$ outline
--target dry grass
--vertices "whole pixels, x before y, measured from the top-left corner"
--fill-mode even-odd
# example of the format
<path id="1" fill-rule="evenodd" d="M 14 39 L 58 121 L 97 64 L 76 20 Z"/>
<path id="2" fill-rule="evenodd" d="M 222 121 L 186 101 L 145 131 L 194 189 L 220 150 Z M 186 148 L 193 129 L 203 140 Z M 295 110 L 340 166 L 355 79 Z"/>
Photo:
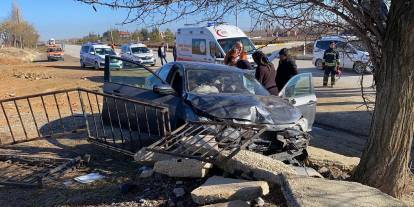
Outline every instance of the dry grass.
<path id="1" fill-rule="evenodd" d="M 26 63 L 34 61 L 38 53 L 32 50 L 28 49 L 23 49 L 13 48 L 9 47 L 11 48 L 1 48 L 0 51 L 0 64 L 11 65 Z"/>

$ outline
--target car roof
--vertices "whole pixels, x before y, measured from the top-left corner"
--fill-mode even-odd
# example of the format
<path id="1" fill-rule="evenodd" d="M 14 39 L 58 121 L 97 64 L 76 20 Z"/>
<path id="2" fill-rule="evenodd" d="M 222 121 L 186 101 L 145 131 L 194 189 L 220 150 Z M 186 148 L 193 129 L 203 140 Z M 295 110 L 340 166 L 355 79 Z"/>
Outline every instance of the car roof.
<path id="1" fill-rule="evenodd" d="M 248 72 L 245 70 L 243 70 L 236 67 L 224 65 L 222 64 L 218 64 L 202 62 L 178 61 L 176 62 L 174 62 L 174 64 L 178 64 L 182 66 L 183 66 L 184 70 L 190 69 L 193 70 L 206 70 L 223 71 L 227 71 L 243 73 Z"/>
<path id="2" fill-rule="evenodd" d="M 123 45 L 123 46 L 136 47 L 148 47 L 144 44 L 140 43 L 131 43 L 127 44 Z"/>
<path id="3" fill-rule="evenodd" d="M 101 43 L 91 43 L 89 42 L 82 45 L 83 46 L 91 46 L 97 48 L 111 48 L 111 47 L 105 44 Z"/>

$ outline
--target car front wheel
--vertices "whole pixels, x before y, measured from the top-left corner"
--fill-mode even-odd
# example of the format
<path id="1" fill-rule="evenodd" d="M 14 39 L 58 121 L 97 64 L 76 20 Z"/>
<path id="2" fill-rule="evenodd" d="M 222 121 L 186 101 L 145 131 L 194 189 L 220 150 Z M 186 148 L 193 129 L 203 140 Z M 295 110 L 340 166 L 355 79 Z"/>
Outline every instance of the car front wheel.
<path id="1" fill-rule="evenodd" d="M 355 64 L 354 62 L 353 70 L 358 74 L 362 74 L 364 73 L 366 69 L 366 65 L 360 62 L 356 62 Z"/>
<path id="2" fill-rule="evenodd" d="M 94 67 L 94 69 L 99 70 L 100 68 L 100 66 L 98 62 L 95 62 Z"/>

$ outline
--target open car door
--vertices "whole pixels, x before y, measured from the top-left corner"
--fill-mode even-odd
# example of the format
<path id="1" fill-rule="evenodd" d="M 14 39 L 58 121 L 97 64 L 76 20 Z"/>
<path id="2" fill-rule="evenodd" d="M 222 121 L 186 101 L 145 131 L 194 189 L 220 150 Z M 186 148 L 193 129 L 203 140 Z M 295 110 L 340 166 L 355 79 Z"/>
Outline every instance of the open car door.
<path id="1" fill-rule="evenodd" d="M 281 91 L 279 92 L 279 96 L 289 99 L 290 103 L 299 108 L 303 115 L 303 117 L 307 119 L 308 123 L 308 131 L 311 131 L 315 119 L 317 99 L 315 94 L 313 82 L 311 73 L 303 73 L 295 76 L 291 78 Z"/>

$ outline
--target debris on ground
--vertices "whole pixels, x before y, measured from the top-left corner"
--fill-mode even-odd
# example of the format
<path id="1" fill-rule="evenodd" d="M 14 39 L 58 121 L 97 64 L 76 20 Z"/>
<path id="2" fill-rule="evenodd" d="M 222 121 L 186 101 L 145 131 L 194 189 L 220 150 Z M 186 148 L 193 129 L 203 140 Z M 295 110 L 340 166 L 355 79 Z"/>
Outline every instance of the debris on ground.
<path id="1" fill-rule="evenodd" d="M 137 163 L 145 165 L 153 165 L 157 162 L 159 161 L 172 159 L 176 157 L 169 155 L 156 152 L 149 151 L 145 148 L 147 147 L 143 147 L 134 155 L 134 159 Z"/>
<path id="2" fill-rule="evenodd" d="M 400 206 L 405 206 L 402 202 L 384 193 L 377 189 L 354 182 L 340 181 L 308 177 L 302 176 L 293 175 L 289 176 L 283 176 L 284 183 L 282 187 L 283 194 L 287 201 L 288 206 L 326 207 L 346 207 L 350 206 L 355 207 L 369 206 L 382 207 L 391 206 L 395 207 Z"/>
<path id="3" fill-rule="evenodd" d="M 91 183 L 105 178 L 106 177 L 98 173 L 90 173 L 88 174 L 74 178 L 75 181 L 85 184 Z"/>
<path id="4" fill-rule="evenodd" d="M 253 200 L 261 196 L 269 193 L 269 187 L 267 183 L 263 181 L 252 181 L 236 179 L 226 178 L 218 176 L 213 176 L 208 179 L 203 185 L 197 188 L 191 192 L 192 197 L 194 202 L 202 205 L 223 202 L 235 200 L 241 200 L 248 201 Z"/>
<path id="5" fill-rule="evenodd" d="M 238 200 L 234 200 L 236 201 L 232 201 L 224 203 L 221 203 L 206 205 L 202 207 L 250 207 L 250 205 L 244 201 Z"/>
<path id="6" fill-rule="evenodd" d="M 154 170 L 155 172 L 167 175 L 171 177 L 178 177 L 197 178 L 201 178 L 205 177 L 208 172 L 208 170 L 212 168 L 213 164 L 204 162 L 193 159 L 180 158 L 176 158 L 176 159 L 165 160 L 156 162 L 154 166 Z"/>
<path id="7" fill-rule="evenodd" d="M 150 167 L 144 166 L 139 169 L 140 175 L 139 173 L 139 178 L 147 178 L 152 176 L 154 172 L 154 170 Z"/>
<path id="8" fill-rule="evenodd" d="M 44 73 L 30 72 L 16 72 L 12 75 L 16 78 L 25 79 L 31 81 L 37 80 L 50 79 L 54 78 L 54 76 L 48 74 L 43 72 Z"/>
<path id="9" fill-rule="evenodd" d="M 313 177 L 324 178 L 319 172 L 314 169 L 313 168 L 304 166 L 305 167 L 297 166 L 290 166 L 296 171 L 297 175 Z"/>
<path id="10" fill-rule="evenodd" d="M 173 191 L 174 195 L 178 198 L 184 196 L 185 195 L 185 191 L 184 188 L 174 188 Z"/>
<path id="11" fill-rule="evenodd" d="M 356 157 L 350 157 L 335 153 L 319 148 L 308 146 L 307 150 L 309 155 L 308 161 L 312 164 L 310 165 L 327 166 L 336 166 L 340 169 L 346 171 L 352 171 L 358 164 L 360 160 L 360 158 Z"/>

